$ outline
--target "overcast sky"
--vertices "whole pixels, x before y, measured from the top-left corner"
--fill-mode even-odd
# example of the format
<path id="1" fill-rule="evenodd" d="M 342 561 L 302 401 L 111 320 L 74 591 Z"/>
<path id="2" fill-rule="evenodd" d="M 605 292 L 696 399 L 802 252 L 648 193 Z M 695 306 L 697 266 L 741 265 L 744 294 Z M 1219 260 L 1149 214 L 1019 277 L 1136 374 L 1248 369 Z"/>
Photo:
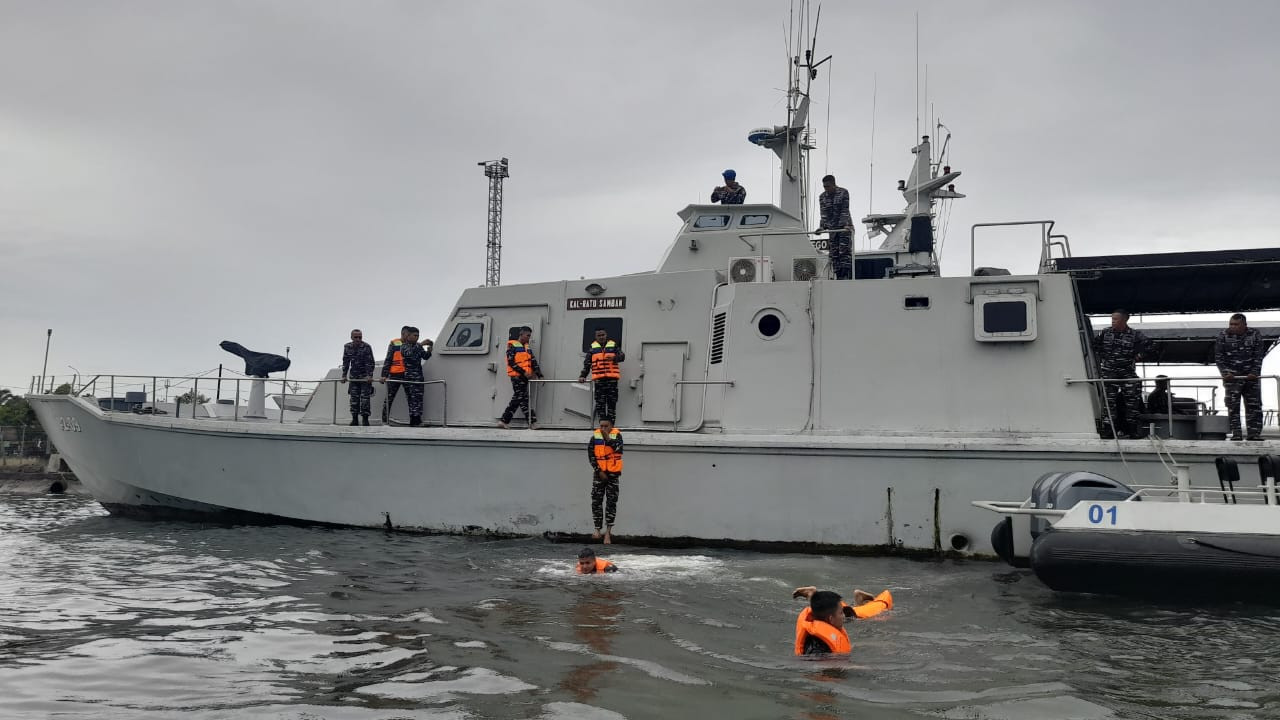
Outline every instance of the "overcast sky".
<path id="1" fill-rule="evenodd" d="M 674 212 L 707 196 L 725 167 L 735 167 L 751 201 L 771 201 L 775 156 L 746 142 L 748 129 L 783 122 L 785 0 L 513 2 L 20 2 L 0 1 L 0 259 L 2 274 L 0 384 L 24 390 L 41 365 L 46 328 L 55 328 L 48 372 L 190 373 L 239 362 L 216 347 L 225 338 L 265 352 L 292 347 L 293 376 L 318 377 L 337 363 L 349 329 L 357 325 L 379 347 L 408 322 L 434 337 L 462 288 L 483 284 L 486 180 L 476 161 L 510 157 L 504 232 L 503 282 L 518 283 L 652 270 L 679 226 Z M 928 66 L 928 103 L 953 133 L 951 165 L 963 172 L 942 259 L 946 275 L 968 272 L 968 226 L 974 222 L 1052 218 L 1079 254 L 1277 245 L 1280 2 L 830 2 L 822 11 L 818 50 L 836 57 L 814 87 L 815 180 L 829 170 L 852 192 L 855 218 L 868 208 L 873 84 L 876 90 L 874 206 L 879 213 L 902 208 L 895 181 L 907 176 L 916 123 L 914 17 L 919 11 L 921 76 Z M 979 263 L 1030 270 L 1039 251 L 1026 231 L 979 255 Z"/>

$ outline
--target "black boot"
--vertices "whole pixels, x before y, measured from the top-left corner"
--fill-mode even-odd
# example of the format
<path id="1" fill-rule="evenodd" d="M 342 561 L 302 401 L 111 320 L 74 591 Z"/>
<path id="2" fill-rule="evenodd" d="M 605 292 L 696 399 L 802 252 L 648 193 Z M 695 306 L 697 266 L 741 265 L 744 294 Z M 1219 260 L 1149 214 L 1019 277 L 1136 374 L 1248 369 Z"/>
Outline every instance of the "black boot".
<path id="1" fill-rule="evenodd" d="M 351 426 L 356 426 L 359 424 L 359 420 L 358 416 L 354 415 L 353 415 L 351 420 L 349 424 Z"/>
<path id="2" fill-rule="evenodd" d="M 370 425 L 369 420 L 369 416 L 370 415 L 366 414 L 361 417 L 363 426 L 367 427 Z"/>
<path id="3" fill-rule="evenodd" d="M 411 427 L 418 427 L 422 425 L 422 421 L 421 416 L 417 415 L 411 415 L 409 425 Z"/>

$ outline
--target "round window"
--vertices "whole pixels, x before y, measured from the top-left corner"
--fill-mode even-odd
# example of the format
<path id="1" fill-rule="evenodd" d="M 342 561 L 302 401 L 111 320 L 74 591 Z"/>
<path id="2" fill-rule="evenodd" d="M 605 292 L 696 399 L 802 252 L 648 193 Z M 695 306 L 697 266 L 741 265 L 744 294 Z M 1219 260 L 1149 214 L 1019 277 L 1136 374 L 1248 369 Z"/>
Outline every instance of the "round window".
<path id="1" fill-rule="evenodd" d="M 767 311 L 758 316 L 756 323 L 757 329 L 761 336 L 767 339 L 772 339 L 780 333 L 782 328 L 782 320 L 780 316 L 774 312 Z"/>

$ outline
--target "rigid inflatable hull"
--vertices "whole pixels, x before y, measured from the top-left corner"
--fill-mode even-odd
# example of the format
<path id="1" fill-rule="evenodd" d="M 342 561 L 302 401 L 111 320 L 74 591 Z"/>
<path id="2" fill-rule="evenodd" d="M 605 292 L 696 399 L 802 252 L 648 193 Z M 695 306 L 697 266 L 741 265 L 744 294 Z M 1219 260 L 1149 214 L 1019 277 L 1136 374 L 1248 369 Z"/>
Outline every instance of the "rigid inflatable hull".
<path id="1" fill-rule="evenodd" d="M 1280 597 L 1280 536 L 1255 534 L 1142 531 L 1075 530 L 1049 529 L 1036 539 L 1031 549 L 1030 564 L 1037 577 L 1055 591 L 1144 596 L 1199 595 L 1222 599 L 1273 600 Z"/>

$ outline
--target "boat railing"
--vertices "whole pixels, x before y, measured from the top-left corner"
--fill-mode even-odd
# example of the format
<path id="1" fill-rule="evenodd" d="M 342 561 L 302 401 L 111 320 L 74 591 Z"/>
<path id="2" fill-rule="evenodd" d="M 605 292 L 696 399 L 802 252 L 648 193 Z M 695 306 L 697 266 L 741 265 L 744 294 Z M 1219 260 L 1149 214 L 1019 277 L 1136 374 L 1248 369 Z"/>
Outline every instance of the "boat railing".
<path id="1" fill-rule="evenodd" d="M 1246 380 L 1227 381 L 1220 375 L 1207 375 L 1172 378 L 1076 378 L 1066 377 L 1063 382 L 1068 385 L 1089 385 L 1101 388 L 1108 384 L 1155 384 L 1167 381 L 1169 390 L 1166 394 L 1166 417 L 1170 436 L 1173 436 L 1173 425 L 1175 417 L 1173 410 L 1173 391 L 1174 387 L 1187 389 L 1194 388 L 1198 389 L 1213 388 L 1212 399 L 1208 415 L 1216 415 L 1217 385 L 1210 386 L 1202 385 L 1186 385 L 1185 382 L 1216 381 L 1223 384 L 1230 382 L 1242 382 Z M 1257 375 L 1255 380 L 1249 382 L 1261 382 L 1265 380 L 1276 383 L 1276 403 L 1280 407 L 1280 375 Z"/>
<path id="2" fill-rule="evenodd" d="M 1133 493 L 1120 502 L 1138 501 L 1143 498 L 1161 499 L 1177 496 L 1180 502 L 1188 502 L 1206 504 L 1238 504 L 1237 496 L 1258 501 L 1250 504 L 1277 505 L 1277 489 L 1272 483 L 1257 485 L 1257 490 L 1224 489 L 1210 486 L 1191 486 L 1183 488 L 1162 485 L 1142 486 L 1132 486 Z M 1092 503 L 1096 500 L 1082 500 L 1068 508 L 1043 508 L 1028 506 L 1025 502 L 1009 501 L 971 501 L 971 505 L 1003 515 L 1025 515 L 1056 518 L 1064 516 L 1080 503 Z M 1220 496 L 1221 502 L 1216 501 Z"/>
<path id="3" fill-rule="evenodd" d="M 307 379 L 287 378 L 256 378 L 244 376 L 227 377 L 100 374 L 77 388 L 72 388 L 71 396 L 96 398 L 100 383 L 108 390 L 110 401 L 107 406 L 98 405 L 106 412 L 121 412 L 117 389 L 123 391 L 127 388 L 142 387 L 144 394 L 149 384 L 150 392 L 143 403 L 131 403 L 128 412 L 133 412 L 133 405 L 140 405 L 140 411 L 149 405 L 153 415 L 157 410 L 159 390 L 186 390 L 176 398 L 173 418 L 183 418 L 183 405 L 190 405 L 187 417 L 194 419 L 224 420 L 228 418 L 215 415 L 200 417 L 195 408 L 206 403 L 199 402 L 201 388 L 210 391 L 216 387 L 214 405 L 222 405 L 224 383 L 232 391 L 232 421 L 240 421 L 246 383 L 263 382 L 265 392 L 279 384 L 280 395 L 278 423 L 284 423 L 287 397 L 298 395 L 297 388 L 309 385 L 312 389 L 306 410 L 310 410 L 310 403 L 316 396 L 314 390 L 328 384 L 333 386 L 330 424 L 338 424 L 338 406 L 339 386 L 344 384 L 384 382 L 383 377 Z M 447 382 L 443 380 L 386 380 L 401 385 L 441 386 L 440 403 L 440 426 L 447 426 Z"/>
<path id="4" fill-rule="evenodd" d="M 1059 257 L 1071 257 L 1071 252 L 1068 235 L 1062 234 L 1056 234 L 1052 232 L 1055 222 L 1051 220 L 1034 220 L 1030 221 L 1016 221 L 981 223 L 971 225 L 971 240 L 970 255 L 971 263 L 970 276 L 977 270 L 976 253 L 976 232 L 978 228 L 1027 226 L 1040 226 L 1040 245 L 1039 272 L 1044 273 L 1052 269 L 1053 261 Z M 1055 248 L 1059 251 L 1059 255 L 1054 255 Z"/>
<path id="5" fill-rule="evenodd" d="M 589 385 L 590 397 L 590 404 L 589 406 L 592 410 L 587 413 L 585 417 L 588 427 L 594 427 L 593 421 L 595 402 L 595 384 L 591 381 L 580 382 L 576 379 L 543 379 L 530 379 L 529 382 L 533 392 L 530 398 L 530 408 L 536 408 L 539 388 L 541 385 L 554 384 L 567 384 L 571 385 L 584 384 Z"/>

